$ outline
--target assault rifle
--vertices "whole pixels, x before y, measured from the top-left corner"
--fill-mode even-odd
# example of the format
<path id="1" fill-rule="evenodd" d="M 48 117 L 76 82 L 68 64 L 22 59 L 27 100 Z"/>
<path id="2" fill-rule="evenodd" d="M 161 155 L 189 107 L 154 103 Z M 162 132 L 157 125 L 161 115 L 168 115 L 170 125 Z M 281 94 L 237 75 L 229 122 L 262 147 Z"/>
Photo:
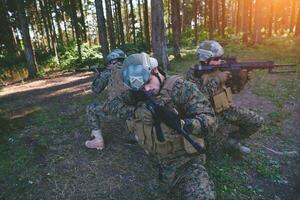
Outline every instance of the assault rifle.
<path id="1" fill-rule="evenodd" d="M 245 83 L 245 80 L 241 80 L 240 75 L 241 70 L 245 70 L 249 71 L 259 69 L 259 70 L 266 69 L 267 69 L 269 73 L 296 73 L 299 71 L 290 69 L 288 70 L 281 70 L 275 69 L 273 68 L 282 67 L 293 67 L 297 65 L 295 64 L 277 64 L 272 61 L 253 61 L 237 62 L 236 57 L 226 57 L 222 59 L 226 62 L 218 65 L 198 64 L 194 66 L 194 75 L 197 77 L 201 77 L 203 74 L 212 72 L 217 70 L 224 71 L 230 71 L 232 76 L 232 78 L 225 84 L 228 86 L 232 87 L 237 88 L 238 91 L 242 88 Z"/>
<path id="2" fill-rule="evenodd" d="M 163 134 L 160 127 L 160 123 L 162 122 L 168 126 L 169 128 L 173 129 L 179 134 L 183 136 L 199 153 L 205 153 L 205 150 L 203 146 L 196 142 L 191 138 L 189 133 L 181 127 L 181 123 L 180 118 L 176 113 L 169 111 L 166 107 L 162 106 L 155 102 L 155 100 L 152 95 L 153 94 L 145 93 L 145 96 L 148 101 L 147 104 L 147 109 L 151 112 L 154 119 L 155 126 L 157 134 L 157 140 L 161 142 L 165 141 Z"/>

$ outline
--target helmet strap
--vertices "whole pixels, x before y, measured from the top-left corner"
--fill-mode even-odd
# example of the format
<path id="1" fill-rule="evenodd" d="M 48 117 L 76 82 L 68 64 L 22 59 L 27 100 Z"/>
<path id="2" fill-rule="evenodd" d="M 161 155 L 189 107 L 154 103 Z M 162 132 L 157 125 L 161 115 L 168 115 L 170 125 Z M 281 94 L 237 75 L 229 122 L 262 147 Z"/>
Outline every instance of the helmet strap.
<path id="1" fill-rule="evenodd" d="M 160 83 L 160 91 L 163 86 L 162 80 L 161 79 L 159 75 L 159 72 L 165 79 L 166 77 L 166 73 L 162 70 L 159 68 L 158 67 L 158 72 L 153 72 L 154 76 L 156 76 Z"/>

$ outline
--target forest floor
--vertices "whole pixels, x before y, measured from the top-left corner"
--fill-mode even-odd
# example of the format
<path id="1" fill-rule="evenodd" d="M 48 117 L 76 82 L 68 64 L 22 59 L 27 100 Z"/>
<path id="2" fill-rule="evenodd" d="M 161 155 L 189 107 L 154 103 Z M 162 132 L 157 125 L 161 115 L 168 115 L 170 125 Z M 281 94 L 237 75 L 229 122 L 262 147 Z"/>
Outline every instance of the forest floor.
<path id="1" fill-rule="evenodd" d="M 138 145 L 132 144 L 121 123 L 106 122 L 104 128 L 104 135 L 106 142 L 106 148 L 101 151 L 92 150 L 85 148 L 84 143 L 90 136 L 86 125 L 85 106 L 94 101 L 103 101 L 106 95 L 95 96 L 89 88 L 94 75 L 89 72 L 85 73 L 56 73 L 44 78 L 28 82 L 9 85 L 0 90 L 0 199 L 166 199 L 165 186 L 159 182 L 157 168 L 148 158 L 146 154 Z M 257 74 L 256 78 L 240 93 L 234 96 L 235 104 L 255 110 L 265 118 L 266 122 L 261 131 L 245 141 L 247 145 L 251 147 L 253 153 L 242 159 L 236 159 L 222 152 L 208 158 L 207 168 L 216 186 L 218 199 L 285 199 L 289 200 L 300 199 L 300 79 L 299 75 L 271 75 L 263 72 Z"/>

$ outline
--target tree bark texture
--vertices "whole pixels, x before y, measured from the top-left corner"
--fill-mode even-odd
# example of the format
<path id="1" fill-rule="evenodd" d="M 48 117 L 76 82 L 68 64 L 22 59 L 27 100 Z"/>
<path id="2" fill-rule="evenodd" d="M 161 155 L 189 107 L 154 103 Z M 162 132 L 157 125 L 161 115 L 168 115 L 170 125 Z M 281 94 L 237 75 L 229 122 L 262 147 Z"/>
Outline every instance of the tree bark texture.
<path id="1" fill-rule="evenodd" d="M 151 46 L 150 43 L 150 37 L 149 22 L 148 6 L 148 0 L 144 0 L 144 15 L 143 13 L 144 19 L 144 26 L 145 42 L 146 49 L 149 53 L 151 51 L 150 46 Z"/>
<path id="2" fill-rule="evenodd" d="M 112 10 L 111 4 L 111 0 L 105 0 L 106 10 L 106 16 L 107 26 L 109 37 L 110 45 L 110 49 L 114 49 L 116 46 L 115 32 L 113 23 Z"/>
<path id="3" fill-rule="evenodd" d="M 28 24 L 26 15 L 25 13 L 24 0 L 16 0 L 18 15 L 21 27 L 21 31 L 24 45 L 25 55 L 28 66 L 28 73 L 29 71 L 28 79 L 32 79 L 38 76 L 38 71 L 37 67 L 36 60 L 32 47 L 31 40 L 29 32 Z"/>
<path id="4" fill-rule="evenodd" d="M 77 45 L 78 56 L 80 63 L 82 59 L 81 48 L 81 41 L 80 36 L 81 36 L 78 22 L 77 11 L 76 0 L 70 0 L 71 10 L 71 15 L 72 15 L 71 17 L 75 30 L 76 41 Z"/>
<path id="5" fill-rule="evenodd" d="M 107 56 L 109 52 L 107 37 L 105 21 L 103 10 L 103 7 L 102 0 L 95 0 L 96 12 L 97 16 L 98 30 L 101 47 L 101 51 L 103 56 L 104 61 Z"/>
<path id="6" fill-rule="evenodd" d="M 179 59 L 181 58 L 180 51 L 181 30 L 181 26 L 180 28 L 181 21 L 180 16 L 178 13 L 180 13 L 180 0 L 171 0 L 171 19 L 172 23 L 173 41 L 173 46 L 174 54 L 175 58 Z"/>
<path id="7" fill-rule="evenodd" d="M 165 34 L 164 15 L 163 8 L 163 4 L 162 0 L 154 0 L 156 1 L 151 1 L 151 7 L 152 27 L 152 47 L 154 55 L 154 56 L 158 61 L 159 66 L 164 70 L 167 70 L 169 66 L 169 62 L 168 58 L 166 40 Z"/>

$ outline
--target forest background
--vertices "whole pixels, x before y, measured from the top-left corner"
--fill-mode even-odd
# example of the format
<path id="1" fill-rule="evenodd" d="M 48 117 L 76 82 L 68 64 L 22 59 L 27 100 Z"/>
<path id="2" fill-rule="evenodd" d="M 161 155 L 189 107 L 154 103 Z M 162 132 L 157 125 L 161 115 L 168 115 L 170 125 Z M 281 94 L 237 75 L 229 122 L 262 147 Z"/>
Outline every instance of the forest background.
<path id="1" fill-rule="evenodd" d="M 4 84 L 4 81 L 42 76 L 49 69 L 67 70 L 82 68 L 96 64 L 104 64 L 103 60 L 112 48 L 121 48 L 129 54 L 142 51 L 152 53 L 158 60 L 161 67 L 165 69 L 173 69 L 168 60 L 181 58 L 181 48 L 195 48 L 199 42 L 205 39 L 214 39 L 225 45 L 229 43 L 240 44 L 250 47 L 254 47 L 267 41 L 272 43 L 272 39 L 277 38 L 288 41 L 294 37 L 297 38 L 290 43 L 295 46 L 295 51 L 299 51 L 300 22 L 300 0 L 172 0 L 157 1 L 139 0 L 79 0 L 15 0 L 11 1 L 1 0 L 0 5 L 1 28 L 0 33 L 0 79 Z"/>

